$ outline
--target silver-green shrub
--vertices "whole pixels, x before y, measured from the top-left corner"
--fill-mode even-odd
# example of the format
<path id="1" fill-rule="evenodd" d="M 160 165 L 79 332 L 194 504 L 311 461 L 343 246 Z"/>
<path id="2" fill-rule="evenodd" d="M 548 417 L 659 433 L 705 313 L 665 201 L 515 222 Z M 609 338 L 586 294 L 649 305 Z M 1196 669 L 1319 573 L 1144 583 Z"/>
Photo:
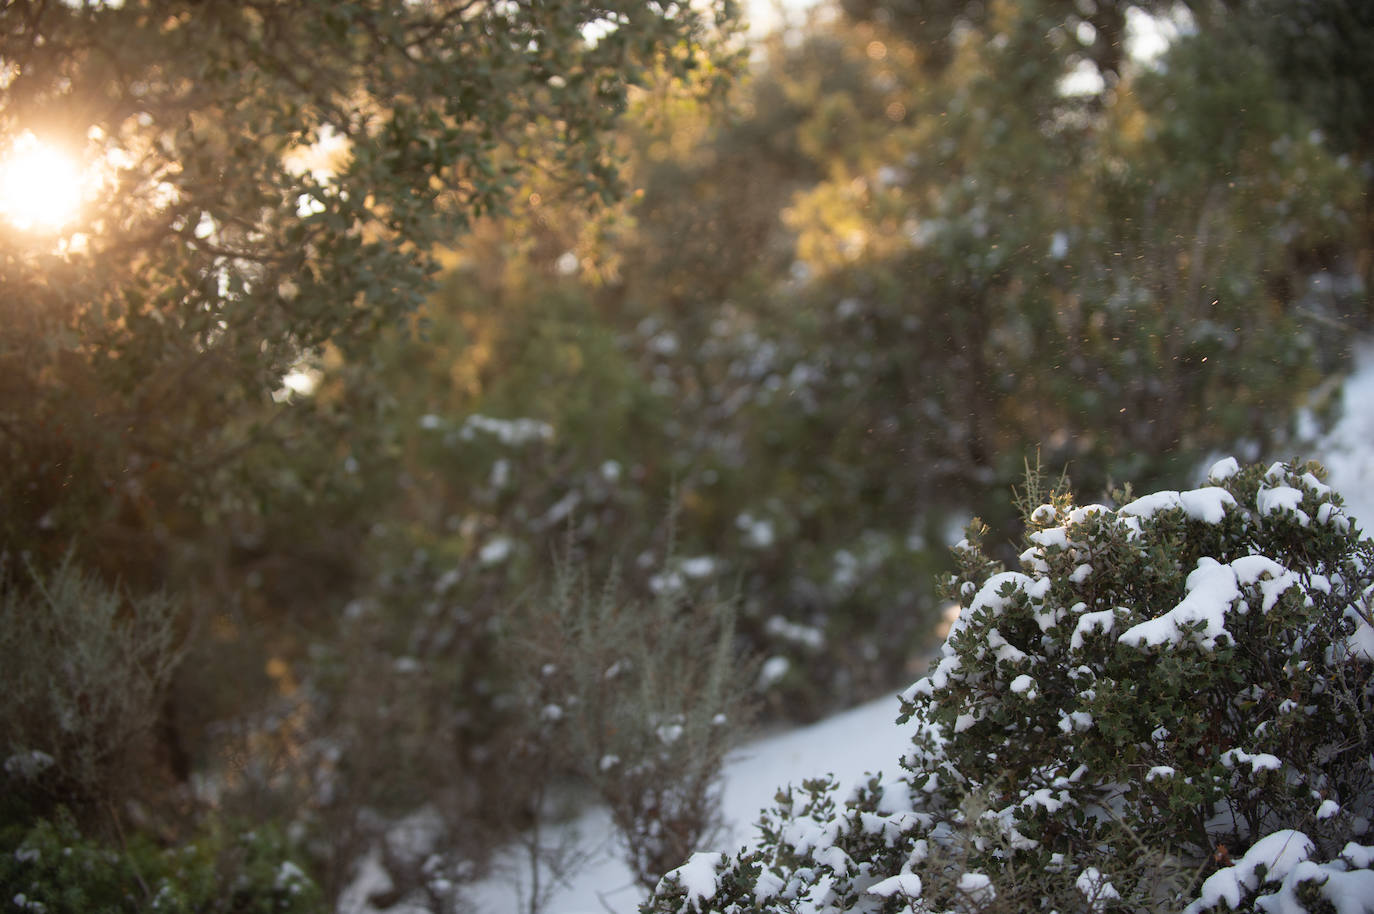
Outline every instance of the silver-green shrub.
<path id="1" fill-rule="evenodd" d="M 757 844 L 732 856 L 697 855 L 661 883 L 645 912 L 778 912 L 1133 911 L 1362 912 L 1374 897 L 1374 742 L 1369 731 L 1374 709 L 1374 543 L 1361 537 L 1313 466 L 1250 467 L 1218 462 L 1202 489 L 1151 494 L 1116 507 L 1075 507 L 1061 494 L 1026 511 L 1027 541 L 1019 572 L 1004 571 L 986 557 L 973 527 L 955 552 L 961 570 L 948 585 L 963 609 L 930 673 L 904 692 L 901 722 L 912 729 L 912 744 L 896 776 L 876 778 L 845 799 L 821 781 L 779 793 L 778 808 L 764 815 Z"/>
<path id="2" fill-rule="evenodd" d="M 162 596 L 133 597 L 84 572 L 69 558 L 46 575 L 26 564 L 20 568 L 0 564 L 0 754 L 4 759 L 1 779 L 11 800 L 21 794 L 33 800 L 79 804 L 105 800 L 120 779 L 121 754 L 156 721 L 160 697 L 182 653 L 174 602 Z"/>
<path id="3" fill-rule="evenodd" d="M 531 606 L 515 641 L 515 656 L 527 669 L 524 692 L 529 724 L 525 746 L 552 768 L 562 768 L 590 786 L 609 809 L 626 860 L 634 877 L 648 889 L 688 854 L 713 838 L 721 823 L 719 777 L 725 756 L 751 711 L 746 698 L 755 665 L 740 658 L 734 639 L 733 609 L 729 601 L 690 598 L 678 580 L 665 578 L 656 598 L 643 602 L 626 597 L 613 575 L 603 586 L 593 587 L 582 570 L 566 562 L 560 565 L 551 588 Z"/>

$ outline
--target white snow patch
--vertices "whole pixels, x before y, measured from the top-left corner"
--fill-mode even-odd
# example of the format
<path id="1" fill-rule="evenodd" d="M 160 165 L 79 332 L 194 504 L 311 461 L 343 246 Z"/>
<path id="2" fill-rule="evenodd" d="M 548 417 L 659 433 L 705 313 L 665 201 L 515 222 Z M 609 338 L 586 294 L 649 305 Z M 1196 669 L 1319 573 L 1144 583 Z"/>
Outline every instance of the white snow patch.
<path id="1" fill-rule="evenodd" d="M 1263 488 L 1258 491 L 1256 505 L 1261 516 L 1275 514 L 1292 513 L 1303 527 L 1310 525 L 1311 519 L 1300 507 L 1303 496 L 1302 490 L 1284 485 Z"/>
<path id="2" fill-rule="evenodd" d="M 791 668 L 791 663 L 788 658 L 781 656 L 772 656 L 761 665 L 758 679 L 760 688 L 767 688 L 783 678 Z"/>
<path id="3" fill-rule="evenodd" d="M 492 566 L 502 563 L 509 557 L 513 548 L 513 542 L 507 537 L 496 537 L 484 545 L 479 552 L 479 559 L 483 565 Z"/>
<path id="4" fill-rule="evenodd" d="M 1266 836 L 1255 842 L 1242 858 L 1229 867 L 1219 870 L 1204 881 L 1198 898 L 1186 908 L 1184 914 L 1195 914 L 1208 908 L 1215 908 L 1223 900 L 1233 909 L 1239 908 L 1243 892 L 1256 890 L 1261 884 L 1261 877 L 1255 872 L 1262 864 L 1265 869 L 1264 882 L 1280 882 L 1315 851 L 1315 845 L 1304 833 L 1286 828 Z"/>
<path id="5" fill-rule="evenodd" d="M 1240 472 L 1240 465 L 1235 457 L 1227 457 L 1214 463 L 1207 473 L 1207 479 L 1215 483 L 1224 481 L 1234 476 Z"/>
<path id="6" fill-rule="evenodd" d="M 713 852 L 698 852 L 692 854 L 687 862 L 663 878 L 674 877 L 685 891 L 690 901 L 697 902 L 711 900 L 718 889 L 716 870 L 724 858 L 722 854 Z"/>
<path id="7" fill-rule="evenodd" d="M 915 873 L 902 873 L 883 880 L 872 886 L 867 890 L 869 894 L 884 898 L 888 898 L 899 894 L 910 900 L 918 899 L 921 895 L 923 888 L 921 879 Z"/>
<path id="8" fill-rule="evenodd" d="M 1105 875 L 1100 872 L 1097 868 L 1089 866 L 1082 871 L 1076 881 L 1075 885 L 1089 903 L 1089 909 L 1094 912 L 1103 910 L 1109 901 L 1121 898 L 1119 893 Z"/>

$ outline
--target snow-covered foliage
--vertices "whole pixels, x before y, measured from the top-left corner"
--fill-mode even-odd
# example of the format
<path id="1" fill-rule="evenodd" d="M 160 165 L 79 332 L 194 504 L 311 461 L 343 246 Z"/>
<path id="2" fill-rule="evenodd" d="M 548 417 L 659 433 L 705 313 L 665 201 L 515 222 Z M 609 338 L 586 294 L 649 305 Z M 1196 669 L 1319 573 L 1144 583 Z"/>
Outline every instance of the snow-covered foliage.
<path id="1" fill-rule="evenodd" d="M 1027 543 L 1019 572 L 1004 571 L 984 555 L 977 522 L 955 550 L 960 569 L 948 586 L 963 608 L 929 674 L 905 690 L 900 723 L 911 728 L 911 749 L 889 771 L 841 798 L 824 778 L 785 789 L 760 821 L 756 843 L 731 856 L 694 856 L 687 871 L 669 872 L 644 910 L 656 914 L 731 912 L 1177 911 L 1374 912 L 1374 742 L 1369 731 L 1374 694 L 1374 542 L 1362 540 L 1314 466 L 1241 467 L 1229 459 L 1217 464 L 1199 490 L 1150 494 L 1117 507 L 1075 507 L 1059 493 L 1026 511 Z"/>

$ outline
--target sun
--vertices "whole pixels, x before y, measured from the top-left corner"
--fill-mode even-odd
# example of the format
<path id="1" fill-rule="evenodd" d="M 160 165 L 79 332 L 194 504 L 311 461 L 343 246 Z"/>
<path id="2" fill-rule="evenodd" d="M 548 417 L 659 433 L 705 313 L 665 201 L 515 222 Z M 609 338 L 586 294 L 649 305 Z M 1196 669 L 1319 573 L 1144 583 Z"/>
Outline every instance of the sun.
<path id="1" fill-rule="evenodd" d="M 13 144 L 8 154 L 0 162 L 0 214 L 19 230 L 53 232 L 60 230 L 77 216 L 82 204 L 84 175 L 74 160 L 55 146 L 43 142 L 26 131 Z"/>

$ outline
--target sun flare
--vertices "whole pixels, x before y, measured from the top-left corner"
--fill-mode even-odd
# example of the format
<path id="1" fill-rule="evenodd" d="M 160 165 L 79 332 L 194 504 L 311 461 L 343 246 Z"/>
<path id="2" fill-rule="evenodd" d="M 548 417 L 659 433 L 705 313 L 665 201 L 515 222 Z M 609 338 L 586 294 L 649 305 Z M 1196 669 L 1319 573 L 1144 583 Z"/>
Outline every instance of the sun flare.
<path id="1" fill-rule="evenodd" d="M 0 212 L 12 225 L 22 230 L 57 231 L 73 220 L 81 207 L 83 194 L 83 173 L 73 159 L 54 146 L 44 143 L 28 132 L 16 140 L 8 154 L 0 162 Z"/>

